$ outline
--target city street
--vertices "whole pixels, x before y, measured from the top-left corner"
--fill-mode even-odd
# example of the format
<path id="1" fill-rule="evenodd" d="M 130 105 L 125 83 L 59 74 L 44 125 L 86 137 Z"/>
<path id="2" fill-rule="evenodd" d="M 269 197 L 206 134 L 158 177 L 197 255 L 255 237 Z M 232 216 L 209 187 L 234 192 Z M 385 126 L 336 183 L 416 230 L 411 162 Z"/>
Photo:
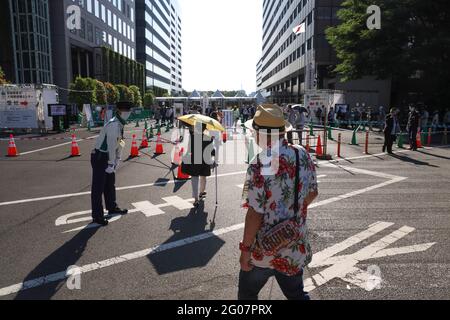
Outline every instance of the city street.
<path id="1" fill-rule="evenodd" d="M 130 209 L 130 213 L 122 217 L 111 217 L 109 226 L 101 228 L 91 224 L 90 203 L 91 169 L 90 155 L 97 132 L 77 131 L 82 157 L 70 158 L 70 140 L 55 140 L 70 137 L 66 134 L 53 135 L 49 141 L 15 140 L 21 156 L 14 158 L 5 158 L 8 140 L 0 140 L 2 182 L 0 188 L 0 299 L 202 299 L 223 300 L 236 299 L 239 268 L 239 243 L 242 239 L 245 211 L 239 207 L 247 164 L 222 164 L 218 170 L 218 208 L 215 207 L 215 180 L 213 174 L 208 180 L 208 198 L 197 210 L 193 209 L 190 181 L 176 182 L 174 178 L 177 171 L 171 164 L 172 145 L 164 144 L 166 154 L 154 158 L 155 143 L 141 151 L 141 157 L 123 162 L 116 176 L 118 205 Z M 416 152 L 396 148 L 393 156 L 381 154 L 380 135 L 373 134 L 368 156 L 364 154 L 363 134 L 360 138 L 360 146 L 349 146 L 349 132 L 345 131 L 346 142 L 342 146 L 343 159 L 316 162 L 320 195 L 309 210 L 310 237 L 315 255 L 312 262 L 305 271 L 305 285 L 313 300 L 346 299 L 450 299 L 450 149 L 446 147 L 427 147 Z M 245 158 L 243 137 L 226 143 L 226 159 L 237 157 Z M 285 299 L 275 280 L 270 280 L 259 298 L 277 300 Z M 70 266 L 80 267 L 80 289 L 69 289 L 67 271 Z M 127 146 L 123 157 L 129 154 L 132 133 L 142 136 L 142 129 L 129 126 L 126 130 Z M 330 142 L 329 152 L 335 157 L 336 142 Z"/>

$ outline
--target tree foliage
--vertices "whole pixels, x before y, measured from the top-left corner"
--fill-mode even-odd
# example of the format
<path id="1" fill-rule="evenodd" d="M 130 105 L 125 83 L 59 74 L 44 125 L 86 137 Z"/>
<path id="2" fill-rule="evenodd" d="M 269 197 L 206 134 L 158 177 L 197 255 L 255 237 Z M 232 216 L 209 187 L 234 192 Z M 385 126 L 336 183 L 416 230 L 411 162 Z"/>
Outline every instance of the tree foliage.
<path id="1" fill-rule="evenodd" d="M 107 97 L 107 101 L 108 105 L 114 105 L 118 102 L 119 98 L 119 92 L 117 88 L 112 84 L 108 82 L 104 83 L 106 91 Z"/>
<path id="2" fill-rule="evenodd" d="M 2 68 L 1 67 L 0 65 L 0 85 L 6 84 L 8 83 L 5 77 L 5 75 Z"/>
<path id="3" fill-rule="evenodd" d="M 144 96 L 144 107 L 148 109 L 152 107 L 154 103 L 154 95 L 151 91 L 147 91 Z"/>
<path id="4" fill-rule="evenodd" d="M 130 90 L 127 86 L 123 85 L 116 85 L 116 87 L 119 93 L 119 101 L 124 102 L 134 102 L 134 96 L 133 91 Z"/>
<path id="5" fill-rule="evenodd" d="M 133 93 L 133 103 L 135 106 L 142 107 L 142 96 L 139 87 L 133 85 L 129 87 L 129 91 L 130 89 Z"/>
<path id="6" fill-rule="evenodd" d="M 70 86 L 69 101 L 77 105 L 81 108 L 85 104 L 89 104 L 93 105 L 97 103 L 96 98 L 95 92 L 96 88 L 95 81 L 90 78 L 85 78 L 77 77 L 74 82 Z"/>
<path id="7" fill-rule="evenodd" d="M 342 3 L 343 8 L 337 12 L 341 22 L 338 26 L 327 28 L 326 34 L 328 40 L 334 48 L 340 62 L 334 70 L 345 81 L 359 78 L 366 75 L 374 75 L 381 79 L 391 78 L 397 84 L 407 84 L 412 79 L 419 79 L 422 83 L 421 89 L 427 95 L 437 94 L 448 97 L 448 83 L 450 79 L 450 7 L 447 0 L 424 1 L 420 0 L 347 0 Z M 366 23 L 369 16 L 366 12 L 369 5 L 378 5 L 381 9 L 381 30 L 369 30 Z"/>
<path id="8" fill-rule="evenodd" d="M 106 105 L 107 103 L 107 94 L 105 86 L 101 81 L 97 80 L 95 80 L 95 84 L 96 88 L 95 93 L 97 104 L 102 105 Z"/>

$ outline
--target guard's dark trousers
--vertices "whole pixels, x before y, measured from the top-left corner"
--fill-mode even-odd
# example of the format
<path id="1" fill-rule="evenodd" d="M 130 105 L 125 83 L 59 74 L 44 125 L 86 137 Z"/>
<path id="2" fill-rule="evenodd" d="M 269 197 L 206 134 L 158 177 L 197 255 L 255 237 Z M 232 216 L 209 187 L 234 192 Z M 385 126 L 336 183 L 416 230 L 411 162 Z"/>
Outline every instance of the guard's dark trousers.
<path id="1" fill-rule="evenodd" d="M 115 174 L 108 174 L 104 171 L 108 168 L 108 154 L 97 150 L 91 154 L 91 165 L 93 170 L 92 189 L 91 196 L 92 214 L 93 220 L 100 220 L 104 218 L 104 211 L 102 202 L 102 195 L 104 195 L 106 207 L 108 211 L 114 210 L 117 206 L 116 201 L 115 178 Z"/>
<path id="2" fill-rule="evenodd" d="M 412 150 L 417 150 L 417 137 L 418 129 L 416 128 L 410 128 L 409 132 L 409 136 L 410 144 Z"/>
<path id="3" fill-rule="evenodd" d="M 392 135 L 389 133 L 385 133 L 385 140 L 383 148 L 383 152 L 387 149 L 388 154 L 393 152 L 393 146 L 395 139 L 396 136 Z"/>

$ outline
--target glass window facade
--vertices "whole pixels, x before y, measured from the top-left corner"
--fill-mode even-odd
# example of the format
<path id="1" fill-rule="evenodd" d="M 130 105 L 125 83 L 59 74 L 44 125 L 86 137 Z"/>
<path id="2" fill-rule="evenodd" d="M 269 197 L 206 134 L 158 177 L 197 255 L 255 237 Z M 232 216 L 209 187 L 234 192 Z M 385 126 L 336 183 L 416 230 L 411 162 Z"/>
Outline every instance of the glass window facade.
<path id="1" fill-rule="evenodd" d="M 137 51 L 138 61 L 142 63 L 146 66 L 146 85 L 150 88 L 155 86 L 165 89 L 169 92 L 176 93 L 182 93 L 181 53 L 182 49 L 181 42 L 181 20 L 179 6 L 176 0 L 135 0 L 137 4 L 135 12 L 136 14 L 135 18 L 137 23 L 136 33 L 131 32 L 131 38 L 145 39 L 145 45 L 137 45 Z"/>
<path id="2" fill-rule="evenodd" d="M 50 44 L 50 29 L 48 0 L 34 0 L 24 1 L 10 0 L 9 12 L 12 19 L 12 36 L 14 49 L 15 73 L 17 83 L 35 83 L 40 84 L 53 82 L 52 71 L 51 42 Z"/>

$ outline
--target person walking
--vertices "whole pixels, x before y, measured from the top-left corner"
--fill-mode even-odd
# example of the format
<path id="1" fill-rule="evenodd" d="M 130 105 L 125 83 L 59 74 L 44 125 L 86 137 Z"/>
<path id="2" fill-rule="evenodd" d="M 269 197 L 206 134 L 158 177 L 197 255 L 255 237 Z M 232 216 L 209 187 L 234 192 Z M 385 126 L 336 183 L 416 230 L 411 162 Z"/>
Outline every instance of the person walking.
<path id="1" fill-rule="evenodd" d="M 450 111 L 447 107 L 445 110 L 445 114 L 443 120 L 443 122 L 446 128 L 449 129 L 450 129 Z"/>
<path id="2" fill-rule="evenodd" d="M 309 300 L 308 294 L 304 292 L 303 275 L 303 269 L 312 261 L 312 251 L 309 242 L 306 222 L 308 207 L 318 195 L 317 177 L 314 164 L 310 156 L 303 147 L 290 145 L 284 138 L 285 133 L 291 129 L 290 124 L 285 122 L 282 110 L 276 105 L 263 105 L 258 107 L 254 119 L 247 122 L 246 127 L 255 132 L 256 142 L 263 150 L 258 156 L 258 161 L 249 165 L 245 181 L 243 196 L 243 206 L 247 211 L 243 239 L 238 246 L 241 252 L 238 296 L 238 300 L 257 300 L 260 291 L 271 277 L 275 277 L 284 295 L 290 300 Z"/>
<path id="3" fill-rule="evenodd" d="M 411 105 L 409 108 L 410 110 L 408 121 L 407 129 L 409 137 L 410 143 L 410 150 L 417 151 L 417 135 L 420 125 L 420 116 L 415 107 Z"/>
<path id="4" fill-rule="evenodd" d="M 240 114 L 239 107 L 235 106 L 233 111 L 234 125 L 233 123 L 234 129 L 235 134 L 237 131 L 238 123 L 240 119 Z"/>
<path id="5" fill-rule="evenodd" d="M 213 157 L 215 154 L 214 149 L 213 140 L 210 136 L 206 135 L 206 124 L 198 122 L 193 126 L 188 126 L 190 137 L 187 154 L 183 157 L 182 168 L 182 172 L 191 176 L 192 190 L 192 195 L 195 201 L 194 203 L 194 207 L 198 207 L 201 201 L 206 197 L 207 193 L 206 191 L 207 177 L 211 176 L 211 169 L 214 164 Z"/>
<path id="6" fill-rule="evenodd" d="M 394 108 L 390 110 L 390 114 L 386 116 L 384 133 L 385 139 L 382 151 L 385 152 L 387 151 L 389 154 L 393 154 L 392 148 L 397 136 L 400 132 L 400 127 L 398 119 L 398 116 L 399 110 Z"/>
<path id="7" fill-rule="evenodd" d="M 420 118 L 421 126 L 421 127 L 423 130 L 427 130 L 428 128 L 429 116 L 430 118 L 429 113 L 426 106 L 425 105 L 421 116 Z"/>
<path id="8" fill-rule="evenodd" d="M 439 111 L 437 110 L 435 110 L 433 114 L 432 121 L 431 125 L 433 132 L 437 131 L 439 124 Z"/>
<path id="9" fill-rule="evenodd" d="M 297 110 L 294 109 L 293 106 L 289 106 L 288 109 L 288 121 L 293 127 L 296 126 L 297 120 L 300 116 Z M 288 133 L 287 131 L 287 138 L 289 143 L 293 144 L 293 131 L 289 131 Z"/>
<path id="10" fill-rule="evenodd" d="M 127 102 L 119 102 L 116 107 L 116 115 L 102 129 L 96 141 L 94 150 L 91 155 L 91 164 L 93 172 L 92 179 L 91 202 L 93 223 L 103 226 L 107 226 L 109 221 L 104 218 L 103 199 L 104 196 L 106 207 L 110 215 L 124 215 L 128 213 L 128 210 L 124 210 L 119 208 L 116 202 L 115 173 L 118 167 L 121 157 L 122 150 L 125 145 L 123 138 L 123 131 L 127 120 L 131 114 L 132 104 Z"/>
<path id="11" fill-rule="evenodd" d="M 243 116 L 244 122 L 247 122 L 249 118 L 249 110 L 247 106 L 244 106 L 243 111 Z"/>
<path id="12" fill-rule="evenodd" d="M 385 110 L 383 106 L 380 106 L 379 109 L 378 120 L 379 124 L 380 132 L 383 131 L 383 125 L 385 122 L 386 118 L 386 114 Z"/>

